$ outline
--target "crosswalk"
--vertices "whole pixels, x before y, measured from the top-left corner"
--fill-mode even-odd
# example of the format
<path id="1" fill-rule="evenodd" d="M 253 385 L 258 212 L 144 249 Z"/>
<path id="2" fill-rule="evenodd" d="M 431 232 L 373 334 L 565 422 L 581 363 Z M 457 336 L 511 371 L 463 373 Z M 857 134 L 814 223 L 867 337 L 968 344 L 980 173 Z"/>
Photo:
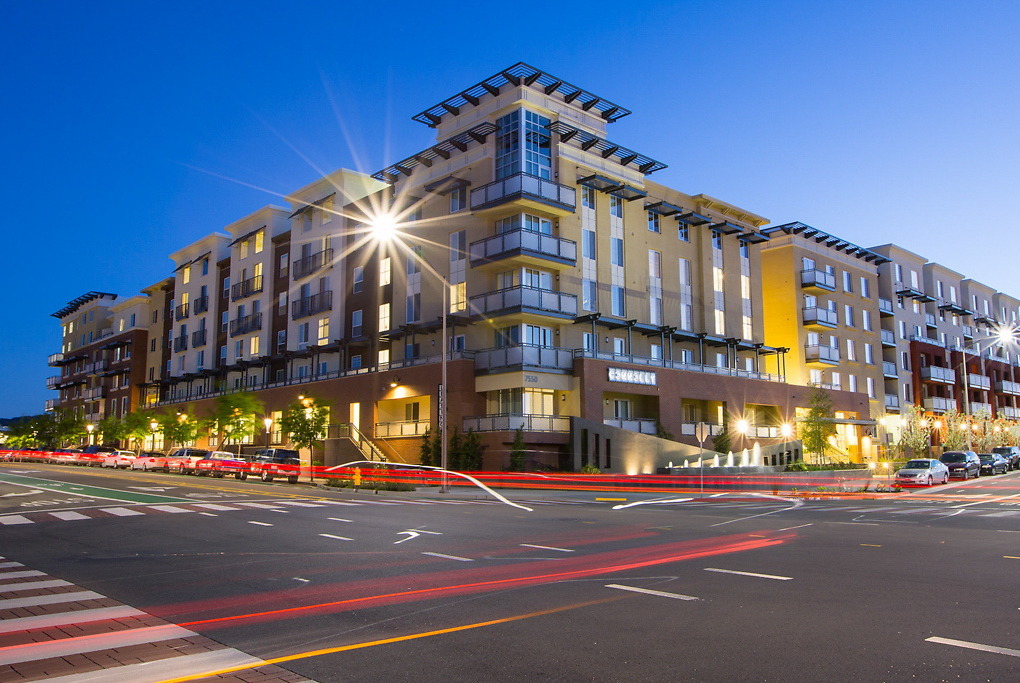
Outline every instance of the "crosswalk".
<path id="1" fill-rule="evenodd" d="M 53 683 L 143 683 L 203 675 L 240 667 L 238 674 L 210 675 L 207 680 L 251 680 L 299 683 L 308 679 L 235 649 L 95 592 L 0 557 L 0 681 L 49 681 Z"/>

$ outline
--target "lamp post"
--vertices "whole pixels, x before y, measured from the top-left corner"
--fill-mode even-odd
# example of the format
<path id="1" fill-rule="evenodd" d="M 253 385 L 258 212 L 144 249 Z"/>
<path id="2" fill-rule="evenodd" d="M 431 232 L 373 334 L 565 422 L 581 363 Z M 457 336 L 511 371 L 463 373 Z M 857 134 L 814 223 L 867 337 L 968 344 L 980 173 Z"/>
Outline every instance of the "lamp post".
<path id="1" fill-rule="evenodd" d="M 271 444 L 271 429 L 274 422 L 271 417 L 266 417 L 263 421 L 265 426 L 267 443 L 267 449 Z"/>
<path id="2" fill-rule="evenodd" d="M 152 444 L 151 446 L 152 450 L 155 450 L 155 437 L 156 431 L 159 425 L 155 420 L 150 421 L 150 425 Z"/>
<path id="3" fill-rule="evenodd" d="M 88 445 L 92 445 L 92 435 L 96 425 L 91 423 L 86 424 L 86 429 L 88 433 L 87 441 Z"/>

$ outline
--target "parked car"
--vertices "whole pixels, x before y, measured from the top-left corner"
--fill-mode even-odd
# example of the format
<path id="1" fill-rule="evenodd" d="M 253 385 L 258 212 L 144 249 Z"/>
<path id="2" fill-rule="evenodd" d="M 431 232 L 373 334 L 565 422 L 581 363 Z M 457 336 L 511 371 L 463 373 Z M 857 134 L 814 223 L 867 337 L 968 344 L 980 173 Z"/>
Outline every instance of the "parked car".
<path id="1" fill-rule="evenodd" d="M 204 458 L 195 462 L 194 467 L 195 473 L 201 476 L 210 475 L 221 479 L 225 474 L 232 474 L 237 480 L 243 480 L 247 478 L 249 469 L 249 462 L 235 454 L 223 451 L 213 451 Z"/>
<path id="2" fill-rule="evenodd" d="M 948 468 L 951 477 L 953 476 L 962 477 L 965 481 L 972 476 L 977 478 L 981 473 L 981 463 L 976 453 L 972 451 L 948 451 L 943 453 L 940 459 Z"/>
<path id="3" fill-rule="evenodd" d="M 76 464 L 78 460 L 78 456 L 81 455 L 81 451 L 77 449 L 56 449 L 50 453 L 49 461 L 58 464 Z"/>
<path id="4" fill-rule="evenodd" d="M 277 448 L 259 448 L 252 454 L 250 471 L 253 476 L 258 476 L 262 481 L 271 482 L 276 478 L 286 478 L 289 484 L 297 484 L 300 472 L 300 461 L 297 450 Z"/>
<path id="5" fill-rule="evenodd" d="M 101 465 L 106 456 L 118 450 L 114 447 L 105 445 L 89 445 L 82 448 L 80 453 L 76 459 L 76 464 L 90 466 L 94 466 Z"/>
<path id="6" fill-rule="evenodd" d="M 936 483 L 943 484 L 948 483 L 950 476 L 948 467 L 941 460 L 931 459 L 912 459 L 895 473 L 895 480 L 897 484 L 915 485 L 920 484 L 930 486 Z"/>
<path id="7" fill-rule="evenodd" d="M 145 471 L 160 470 L 158 471 L 170 472 L 166 462 L 167 456 L 159 451 L 141 451 L 131 464 L 129 468 Z"/>
<path id="8" fill-rule="evenodd" d="M 118 450 L 105 456 L 101 463 L 101 467 L 110 467 L 115 468 L 128 469 L 136 457 L 135 453 L 131 451 L 122 450 Z"/>
<path id="9" fill-rule="evenodd" d="M 208 457 L 210 450 L 186 447 L 176 449 L 166 456 L 166 468 L 170 471 L 175 471 L 182 474 L 193 474 L 195 471 L 195 463 L 204 458 Z"/>
<path id="10" fill-rule="evenodd" d="M 992 453 L 977 454 L 981 462 L 981 474 L 988 474 L 993 475 L 997 473 L 1005 474 L 1009 468 L 1008 462 L 1000 455 Z"/>
<path id="11" fill-rule="evenodd" d="M 994 447 L 991 452 L 999 455 L 1006 459 L 1011 470 L 1015 470 L 1020 469 L 1020 448 L 1013 446 L 1004 446 L 1000 447 Z"/>

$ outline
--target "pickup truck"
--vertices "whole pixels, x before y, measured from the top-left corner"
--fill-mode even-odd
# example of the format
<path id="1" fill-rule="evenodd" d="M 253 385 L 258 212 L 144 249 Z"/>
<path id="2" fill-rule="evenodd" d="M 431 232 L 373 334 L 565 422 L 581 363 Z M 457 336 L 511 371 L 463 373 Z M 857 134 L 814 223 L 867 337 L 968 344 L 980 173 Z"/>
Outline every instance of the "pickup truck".
<path id="1" fill-rule="evenodd" d="M 209 475 L 213 477 L 220 478 L 227 474 L 232 474 L 237 480 L 244 480 L 248 477 L 249 462 L 232 453 L 221 451 L 214 451 L 194 463 L 194 472 L 201 476 Z"/>
<path id="2" fill-rule="evenodd" d="M 250 473 L 254 476 L 259 476 L 262 481 L 271 482 L 276 478 L 286 478 L 289 484 L 297 484 L 300 472 L 300 461 L 297 450 L 275 448 L 259 448 L 251 456 Z"/>

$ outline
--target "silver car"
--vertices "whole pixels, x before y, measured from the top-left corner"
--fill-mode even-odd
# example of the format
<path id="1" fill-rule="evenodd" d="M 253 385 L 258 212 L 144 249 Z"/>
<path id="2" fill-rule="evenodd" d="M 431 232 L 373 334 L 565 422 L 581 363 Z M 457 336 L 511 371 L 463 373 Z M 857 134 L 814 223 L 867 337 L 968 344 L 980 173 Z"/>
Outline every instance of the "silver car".
<path id="1" fill-rule="evenodd" d="M 930 486 L 936 483 L 944 484 L 949 482 L 949 471 L 946 465 L 937 459 L 912 459 L 895 473 L 895 484 L 920 485 Z"/>

